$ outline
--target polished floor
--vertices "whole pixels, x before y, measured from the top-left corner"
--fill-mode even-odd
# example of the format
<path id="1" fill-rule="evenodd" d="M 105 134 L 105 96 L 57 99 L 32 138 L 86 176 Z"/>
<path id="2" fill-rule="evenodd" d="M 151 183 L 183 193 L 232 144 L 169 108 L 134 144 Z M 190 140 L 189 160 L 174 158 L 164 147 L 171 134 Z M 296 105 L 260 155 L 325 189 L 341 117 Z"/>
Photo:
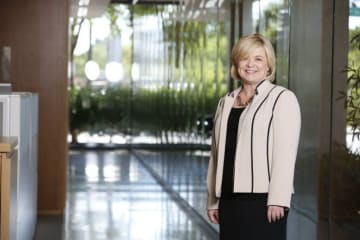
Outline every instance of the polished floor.
<path id="1" fill-rule="evenodd" d="M 64 217 L 39 217 L 36 232 L 35 240 L 162 240 L 207 240 L 218 239 L 218 227 L 208 222 L 206 214 L 206 175 L 208 160 L 208 151 L 153 151 L 137 150 L 89 151 L 70 151 L 69 158 L 67 203 Z M 303 240 L 316 239 L 316 223 L 294 208 L 289 214 L 287 240 Z"/>
<path id="2" fill-rule="evenodd" d="M 193 185 L 191 191 L 186 190 L 186 186 L 179 181 L 170 183 L 175 185 L 168 185 L 168 180 L 160 174 L 171 174 L 171 170 L 154 168 L 156 164 L 162 166 L 161 162 L 156 162 L 158 155 L 145 152 L 130 153 L 126 151 L 96 151 L 76 152 L 70 152 L 68 180 L 68 193 L 63 236 L 63 240 L 111 240 L 115 239 L 120 240 L 124 239 L 129 240 L 204 240 L 217 239 L 217 233 L 192 206 L 203 208 L 203 203 L 198 206 L 193 204 L 202 202 L 205 196 L 205 188 Z M 192 171 L 185 171 L 177 177 L 191 179 Z M 170 186 L 176 186 L 176 190 L 184 189 L 179 195 Z M 191 204 L 187 204 L 187 198 L 192 198 Z M 204 180 L 203 175 L 198 178 Z M 200 164 L 199 169 L 203 169 Z"/>

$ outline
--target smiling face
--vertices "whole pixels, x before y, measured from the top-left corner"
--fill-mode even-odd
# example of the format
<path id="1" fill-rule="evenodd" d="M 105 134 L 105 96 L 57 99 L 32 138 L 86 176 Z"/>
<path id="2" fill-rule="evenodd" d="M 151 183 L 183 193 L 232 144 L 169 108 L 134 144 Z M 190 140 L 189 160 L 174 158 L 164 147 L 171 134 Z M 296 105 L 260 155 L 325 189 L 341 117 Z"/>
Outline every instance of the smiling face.
<path id="1" fill-rule="evenodd" d="M 275 77 L 276 65 L 275 53 L 272 45 L 270 41 L 261 34 L 255 33 L 257 34 L 252 34 L 243 36 L 239 40 L 234 46 L 232 50 L 231 57 L 232 66 L 231 67 L 231 75 L 234 80 L 240 80 L 244 83 L 254 83 L 264 80 L 274 81 Z"/>
<path id="2" fill-rule="evenodd" d="M 257 84 L 263 80 L 268 76 L 269 72 L 269 68 L 267 59 L 265 51 L 263 47 L 256 47 L 246 56 L 241 58 L 238 63 L 237 66 L 237 70 L 240 77 L 243 82 L 249 84 Z"/>

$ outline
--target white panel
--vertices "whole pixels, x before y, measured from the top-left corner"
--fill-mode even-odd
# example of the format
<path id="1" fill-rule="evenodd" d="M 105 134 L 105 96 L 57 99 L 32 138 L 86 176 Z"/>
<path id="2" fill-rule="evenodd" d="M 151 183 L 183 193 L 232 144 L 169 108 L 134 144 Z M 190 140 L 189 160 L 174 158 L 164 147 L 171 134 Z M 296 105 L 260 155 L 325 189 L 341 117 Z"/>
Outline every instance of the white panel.
<path id="1" fill-rule="evenodd" d="M 9 112 L 10 102 L 10 96 L 6 95 L 0 95 L 0 102 L 2 105 L 2 126 L 2 131 L 4 131 L 0 134 L 4 136 L 9 136 L 10 130 L 10 116 Z"/>
<path id="2" fill-rule="evenodd" d="M 37 195 L 37 156 L 38 122 L 38 97 L 36 94 L 26 93 L 13 93 L 9 95 L 0 95 L 0 101 L 3 105 L 2 121 L 3 125 L 3 131 L 2 135 L 7 136 L 14 136 L 18 137 L 18 151 L 17 180 L 17 194 L 16 207 L 17 213 L 12 215 L 16 220 L 16 224 L 14 224 L 16 229 L 15 233 L 11 235 L 11 240 L 32 240 L 34 234 L 36 221 Z"/>

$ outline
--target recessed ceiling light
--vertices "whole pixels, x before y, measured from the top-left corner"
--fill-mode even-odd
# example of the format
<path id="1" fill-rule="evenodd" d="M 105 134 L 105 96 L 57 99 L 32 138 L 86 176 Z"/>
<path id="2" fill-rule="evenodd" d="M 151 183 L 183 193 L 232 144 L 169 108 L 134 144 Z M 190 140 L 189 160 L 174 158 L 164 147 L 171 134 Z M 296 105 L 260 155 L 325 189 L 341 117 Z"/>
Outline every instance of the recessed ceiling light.
<path id="1" fill-rule="evenodd" d="M 91 0 L 79 0 L 79 4 L 77 5 L 82 6 L 88 6 L 89 5 L 89 1 Z"/>

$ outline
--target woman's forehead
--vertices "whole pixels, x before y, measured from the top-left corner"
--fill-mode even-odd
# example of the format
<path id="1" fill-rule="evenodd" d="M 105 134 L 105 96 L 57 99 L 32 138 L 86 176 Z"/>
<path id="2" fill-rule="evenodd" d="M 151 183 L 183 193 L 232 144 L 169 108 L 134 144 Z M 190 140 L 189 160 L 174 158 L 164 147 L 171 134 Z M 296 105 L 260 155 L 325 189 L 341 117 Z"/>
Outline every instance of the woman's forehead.
<path id="1" fill-rule="evenodd" d="M 260 46 L 255 46 L 250 48 L 244 49 L 244 50 L 241 55 L 244 57 L 251 56 L 266 56 L 266 53 L 264 47 Z"/>

